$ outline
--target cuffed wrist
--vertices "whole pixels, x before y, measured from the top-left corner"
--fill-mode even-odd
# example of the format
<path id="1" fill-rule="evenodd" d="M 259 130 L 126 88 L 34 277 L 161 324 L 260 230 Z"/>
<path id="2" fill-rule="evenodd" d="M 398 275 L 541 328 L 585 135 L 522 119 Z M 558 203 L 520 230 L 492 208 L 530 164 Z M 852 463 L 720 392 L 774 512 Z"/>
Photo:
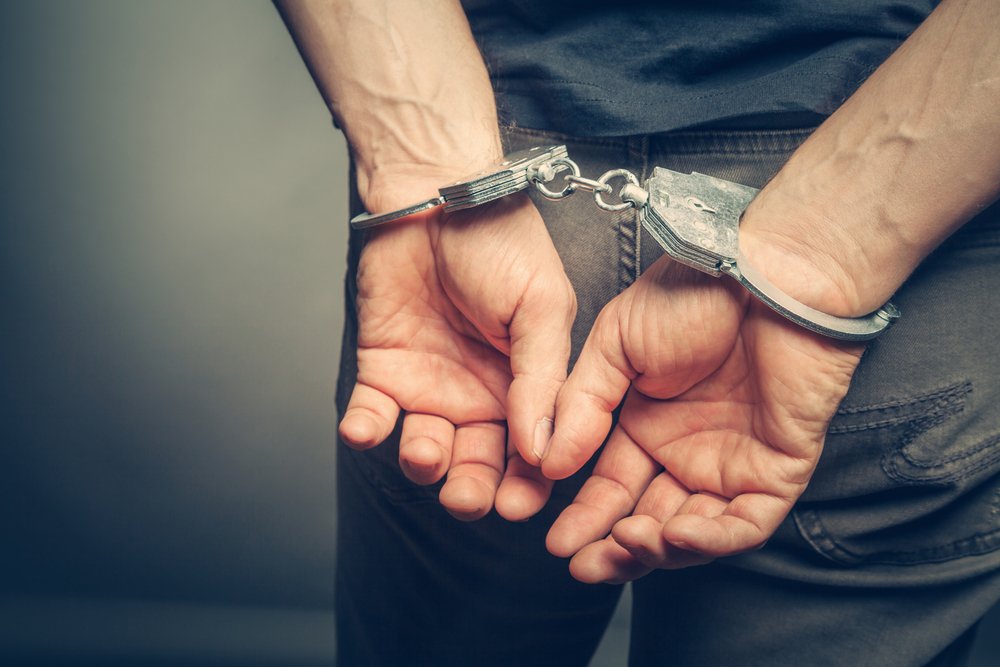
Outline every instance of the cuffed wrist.
<path id="1" fill-rule="evenodd" d="M 462 180 L 475 173 L 499 162 L 503 158 L 498 139 L 495 148 L 483 148 L 461 156 L 423 161 L 382 159 L 377 165 L 363 164 L 356 159 L 354 164 L 358 191 L 366 210 L 371 213 L 382 213 L 402 208 L 437 195 L 440 188 Z"/>
<path id="2" fill-rule="evenodd" d="M 868 252 L 833 221 L 819 217 L 811 218 L 806 213 L 792 219 L 785 213 L 772 213 L 774 201 L 762 192 L 746 211 L 740 229 L 740 252 L 750 263 L 771 282 L 793 298 L 819 311 L 842 317 L 858 317 L 872 312 L 888 300 L 899 284 L 873 266 Z"/>

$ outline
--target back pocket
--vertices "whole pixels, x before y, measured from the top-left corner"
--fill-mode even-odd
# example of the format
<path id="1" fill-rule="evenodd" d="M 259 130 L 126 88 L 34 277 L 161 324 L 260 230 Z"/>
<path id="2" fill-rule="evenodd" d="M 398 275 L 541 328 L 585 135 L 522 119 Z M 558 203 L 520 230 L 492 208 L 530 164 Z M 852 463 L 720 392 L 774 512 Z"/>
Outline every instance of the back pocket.
<path id="1" fill-rule="evenodd" d="M 915 564 L 945 561 L 990 552 L 1000 547 L 1000 435 L 988 429 L 995 419 L 982 419 L 996 412 L 988 406 L 978 405 L 971 380 L 955 380 L 935 389 L 906 397 L 888 397 L 875 403 L 842 405 L 831 424 L 823 457 L 812 483 L 792 514 L 799 532 L 819 553 L 840 564 L 854 566 L 864 564 Z"/>

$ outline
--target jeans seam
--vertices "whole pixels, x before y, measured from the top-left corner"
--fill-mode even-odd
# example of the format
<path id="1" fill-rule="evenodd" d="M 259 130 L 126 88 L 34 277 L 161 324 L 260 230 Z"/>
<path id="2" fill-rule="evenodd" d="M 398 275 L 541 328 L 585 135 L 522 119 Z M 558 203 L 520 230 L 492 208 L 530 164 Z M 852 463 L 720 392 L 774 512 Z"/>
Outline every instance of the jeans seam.
<path id="1" fill-rule="evenodd" d="M 618 226 L 619 257 L 618 286 L 618 292 L 622 291 L 635 282 L 639 274 L 641 262 L 640 254 L 641 242 L 641 229 L 638 221 L 638 217 L 633 209 L 626 209 L 614 216 Z M 626 163 L 630 166 L 637 162 L 643 162 L 647 159 L 649 140 L 645 134 L 626 138 Z"/>
<path id="2" fill-rule="evenodd" d="M 852 552 L 844 547 L 832 537 L 823 524 L 816 510 L 798 508 L 793 513 L 793 518 L 802 537 L 817 551 L 834 562 L 855 564 L 861 561 L 862 557 Z"/>
<path id="3" fill-rule="evenodd" d="M 631 285 L 635 279 L 637 262 L 637 239 L 636 229 L 632 221 L 633 215 L 619 213 L 614 216 L 618 228 L 617 233 L 619 249 L 618 291 L 619 293 Z"/>
<path id="4" fill-rule="evenodd" d="M 899 452 L 907 462 L 917 467 L 926 468 L 932 468 L 953 463 L 958 462 L 971 457 L 981 452 L 995 447 L 1000 441 L 1000 435 L 992 435 L 982 441 L 977 445 L 972 448 L 957 454 L 952 455 L 938 461 L 925 461 L 917 459 L 903 448 Z M 994 456 L 1000 458 L 1000 451 Z M 986 457 L 990 461 L 993 457 Z"/>
<path id="5" fill-rule="evenodd" d="M 838 415 L 858 414 L 891 408 L 903 407 L 944 397 L 967 394 L 973 389 L 970 381 L 958 382 L 933 392 L 919 396 L 897 399 L 876 404 L 868 405 L 842 407 L 837 410 Z"/>
<path id="6" fill-rule="evenodd" d="M 945 562 L 961 558 L 985 554 L 996 550 L 1000 544 L 996 538 L 1000 536 L 1000 528 L 977 532 L 957 540 L 921 549 L 885 551 L 866 556 L 855 553 L 834 539 L 826 529 L 817 511 L 810 509 L 797 509 L 793 514 L 794 520 L 803 538 L 821 554 L 834 561 L 844 564 L 857 565 L 863 562 L 870 564 L 899 565 L 916 565 L 939 562 Z"/>
<path id="7" fill-rule="evenodd" d="M 849 424 L 833 424 L 827 429 L 827 434 L 844 434 L 889 427 L 911 422 L 916 430 L 906 442 L 910 442 L 920 432 L 938 424 L 944 419 L 965 410 L 966 399 L 973 389 L 972 383 L 966 380 L 948 386 L 930 393 L 906 399 L 897 399 L 869 406 L 861 406 L 841 408 L 837 411 L 836 416 L 862 415 L 869 413 L 892 411 L 881 419 L 869 419 L 859 423 Z M 915 410 L 923 408 L 918 414 Z"/>
<path id="8" fill-rule="evenodd" d="M 899 469 L 899 458 L 907 464 L 922 470 L 929 470 L 950 465 L 969 458 L 995 447 L 1000 440 L 1000 436 L 995 435 L 988 438 L 968 452 L 964 452 L 941 461 L 916 461 L 904 449 L 920 434 L 928 429 L 924 429 L 912 436 L 908 436 L 900 447 L 884 456 L 881 466 L 888 477 L 900 483 L 911 486 L 931 483 L 942 484 L 956 482 L 990 468 L 1000 460 L 1000 451 L 995 451 L 972 465 L 931 475 L 914 476 Z M 929 426 L 936 426 L 939 422 Z"/>

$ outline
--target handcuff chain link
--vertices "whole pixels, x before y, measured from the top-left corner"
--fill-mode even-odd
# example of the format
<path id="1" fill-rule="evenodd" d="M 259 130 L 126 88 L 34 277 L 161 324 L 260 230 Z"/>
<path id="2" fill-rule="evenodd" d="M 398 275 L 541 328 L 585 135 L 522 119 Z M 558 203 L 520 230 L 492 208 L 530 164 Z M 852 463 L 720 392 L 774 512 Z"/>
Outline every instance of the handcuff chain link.
<path id="1" fill-rule="evenodd" d="M 579 190 L 592 193 L 596 205 L 603 210 L 614 212 L 637 207 L 637 202 L 623 199 L 620 203 L 608 203 L 602 195 L 613 193 L 614 189 L 609 182 L 616 178 L 623 178 L 627 184 L 622 187 L 633 186 L 638 188 L 640 184 L 638 177 L 627 169 L 615 169 L 607 171 L 596 180 L 583 177 L 578 165 L 568 157 L 559 157 L 531 168 L 527 175 L 529 180 L 543 197 L 555 201 L 563 199 Z M 566 171 L 570 172 L 562 176 L 566 184 L 560 192 L 549 189 L 546 184 L 554 180 L 558 174 Z M 618 197 L 622 199 L 620 190 Z"/>
<path id="2" fill-rule="evenodd" d="M 607 188 L 604 192 L 609 192 L 613 190 L 608 182 L 615 178 L 624 178 L 627 185 L 639 187 L 639 180 L 637 176 L 626 169 L 614 169 L 606 172 L 598 178 L 598 183 Z M 616 212 L 637 206 L 634 202 L 622 198 L 622 192 L 620 189 L 618 197 L 623 201 L 617 204 L 610 204 L 604 201 L 601 191 L 595 191 L 594 196 L 595 202 L 599 208 L 607 211 Z"/>
<path id="3" fill-rule="evenodd" d="M 533 184 L 540 194 L 547 199 L 557 201 L 569 196 L 575 192 L 578 187 L 568 179 L 579 178 L 581 174 L 579 166 L 572 160 L 568 158 L 557 158 L 535 166 L 531 167 L 527 174 L 529 182 Z M 553 181 L 558 174 L 567 170 L 571 171 L 565 178 L 568 182 L 561 191 L 552 191 L 545 184 Z"/>

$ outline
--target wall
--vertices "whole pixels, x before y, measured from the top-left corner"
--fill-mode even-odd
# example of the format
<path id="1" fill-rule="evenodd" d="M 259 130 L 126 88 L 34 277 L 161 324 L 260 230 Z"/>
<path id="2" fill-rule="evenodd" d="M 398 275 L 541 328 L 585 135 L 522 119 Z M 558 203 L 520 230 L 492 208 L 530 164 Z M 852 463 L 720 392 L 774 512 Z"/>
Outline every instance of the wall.
<path id="1" fill-rule="evenodd" d="M 0 646 L 25 655 L 228 657 L 322 662 L 332 656 L 335 419 L 333 397 L 338 358 L 346 231 L 346 149 L 274 8 L 268 2 L 89 2 L 0 3 L 0 115 L 0 293 L 4 302 L 0 344 L 3 548 L 0 552 Z"/>

